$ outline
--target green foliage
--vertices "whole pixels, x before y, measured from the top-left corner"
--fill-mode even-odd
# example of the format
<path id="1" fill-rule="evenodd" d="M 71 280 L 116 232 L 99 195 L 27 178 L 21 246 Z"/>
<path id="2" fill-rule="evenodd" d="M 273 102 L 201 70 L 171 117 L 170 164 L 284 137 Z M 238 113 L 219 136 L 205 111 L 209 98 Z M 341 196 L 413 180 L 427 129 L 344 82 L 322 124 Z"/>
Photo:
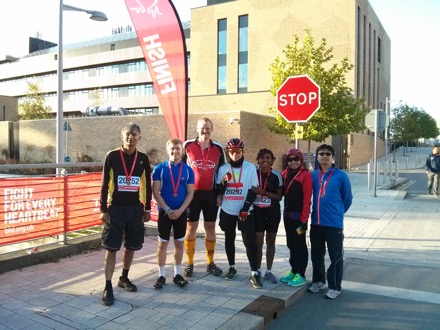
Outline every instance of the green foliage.
<path id="1" fill-rule="evenodd" d="M 288 44 L 283 51 L 285 61 L 277 57 L 270 67 L 272 75 L 272 84 L 270 91 L 274 96 L 281 85 L 288 77 L 306 74 L 321 87 L 321 107 L 308 122 L 303 124 L 304 130 L 304 139 L 320 142 L 329 136 L 348 134 L 365 128 L 364 119 L 368 110 L 363 108 L 364 99 L 355 99 L 351 88 L 347 86 L 346 77 L 347 73 L 354 68 L 345 57 L 339 64 L 331 64 L 333 57 L 331 48 L 327 48 L 326 39 L 322 39 L 319 45 L 315 47 L 315 41 L 308 29 L 301 45 L 298 35 L 294 35 L 294 44 Z M 269 112 L 276 114 L 276 118 L 269 124 L 269 128 L 276 133 L 289 135 L 290 138 L 294 138 L 294 132 L 295 124 L 289 123 L 277 112 L 276 108 L 270 108 Z"/>
<path id="2" fill-rule="evenodd" d="M 434 118 L 428 114 L 422 109 L 413 106 L 411 107 L 406 104 L 401 104 L 392 109 L 393 118 L 390 123 L 390 131 L 395 141 L 400 142 L 412 141 L 413 142 L 421 138 L 429 139 L 430 138 L 436 138 L 440 135 L 440 131 Z"/>
<path id="3" fill-rule="evenodd" d="M 27 94 L 24 101 L 19 105 L 19 120 L 45 119 L 52 118 L 53 116 L 51 113 L 52 110 L 50 106 L 45 106 L 45 94 L 41 92 L 40 86 L 36 83 L 28 82 L 28 89 Z"/>

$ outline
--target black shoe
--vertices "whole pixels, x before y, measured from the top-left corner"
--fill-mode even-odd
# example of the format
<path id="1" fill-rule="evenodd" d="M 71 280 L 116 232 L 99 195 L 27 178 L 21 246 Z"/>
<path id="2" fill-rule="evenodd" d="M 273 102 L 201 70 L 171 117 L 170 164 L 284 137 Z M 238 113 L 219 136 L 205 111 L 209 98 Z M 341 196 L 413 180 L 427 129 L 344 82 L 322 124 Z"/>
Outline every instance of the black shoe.
<path id="1" fill-rule="evenodd" d="M 224 272 L 214 263 L 212 263 L 207 266 L 207 272 L 213 274 L 211 275 L 218 276 L 220 275 Z"/>
<path id="2" fill-rule="evenodd" d="M 180 274 L 178 274 L 173 278 L 173 282 L 178 285 L 178 286 L 183 288 L 184 287 L 188 284 L 188 280 L 187 282 Z"/>
<path id="3" fill-rule="evenodd" d="M 137 286 L 132 283 L 128 278 L 123 279 L 122 277 L 119 277 L 119 280 L 117 286 L 126 290 L 124 291 L 131 292 L 136 292 L 137 290 Z"/>
<path id="4" fill-rule="evenodd" d="M 166 284 L 166 280 L 164 276 L 160 276 L 153 285 L 154 288 L 157 289 L 162 289 L 165 284 Z"/>
<path id="5" fill-rule="evenodd" d="M 185 271 L 184 271 L 186 276 L 191 277 L 192 277 L 194 268 L 194 265 L 192 264 L 188 264 L 185 269 Z"/>
<path id="6" fill-rule="evenodd" d="M 113 290 L 107 290 L 106 288 L 103 292 L 102 298 L 101 299 L 101 303 L 105 306 L 109 306 L 113 305 L 115 299 L 113 294 Z"/>
<path id="7" fill-rule="evenodd" d="M 250 280 L 254 288 L 260 289 L 264 286 L 262 284 L 260 275 L 256 274 L 257 275 L 251 275 Z"/>

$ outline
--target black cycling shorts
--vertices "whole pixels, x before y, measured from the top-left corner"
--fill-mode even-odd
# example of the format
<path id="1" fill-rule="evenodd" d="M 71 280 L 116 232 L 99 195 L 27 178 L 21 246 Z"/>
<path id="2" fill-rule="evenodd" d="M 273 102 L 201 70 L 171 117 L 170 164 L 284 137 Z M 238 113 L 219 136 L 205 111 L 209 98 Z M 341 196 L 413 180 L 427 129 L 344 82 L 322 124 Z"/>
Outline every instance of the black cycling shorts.
<path id="1" fill-rule="evenodd" d="M 215 222 L 217 218 L 218 211 L 218 207 L 216 204 L 216 200 L 217 194 L 212 190 L 195 190 L 193 198 L 189 206 L 189 211 L 188 222 L 195 222 L 199 221 L 200 215 L 203 210 L 203 215 L 204 221 L 209 222 Z"/>
<path id="2" fill-rule="evenodd" d="M 175 240 L 181 239 L 185 236 L 186 232 L 187 216 L 186 212 L 183 212 L 179 218 L 175 220 L 171 220 L 163 210 L 159 211 L 157 228 L 158 226 L 158 235 L 162 240 L 166 241 L 170 240 L 171 233 L 171 229 L 173 229 L 173 235 Z"/>
<path id="3" fill-rule="evenodd" d="M 264 232 L 277 233 L 279 226 L 281 218 L 281 213 L 280 209 L 275 209 L 271 207 L 261 208 L 254 206 L 255 226 L 257 232 Z"/>
<path id="4" fill-rule="evenodd" d="M 143 221 L 144 207 L 142 204 L 126 205 L 111 205 L 109 209 L 110 219 L 110 223 L 106 223 L 104 226 L 102 236 L 102 247 L 107 250 L 116 251 L 120 250 L 123 240 L 125 248 L 132 250 L 139 250 L 143 247 L 144 239 L 144 226 Z"/>

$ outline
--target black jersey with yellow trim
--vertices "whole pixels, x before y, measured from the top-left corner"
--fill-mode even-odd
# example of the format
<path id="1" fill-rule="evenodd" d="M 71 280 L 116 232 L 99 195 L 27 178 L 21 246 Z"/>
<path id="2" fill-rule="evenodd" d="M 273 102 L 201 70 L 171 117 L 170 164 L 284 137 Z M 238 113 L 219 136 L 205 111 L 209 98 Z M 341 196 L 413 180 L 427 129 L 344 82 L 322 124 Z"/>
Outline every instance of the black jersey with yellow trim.
<path id="1" fill-rule="evenodd" d="M 136 151 L 130 155 L 124 152 L 123 155 L 128 174 L 133 168 L 133 172 L 131 176 L 131 181 L 127 185 L 126 175 L 121 157 L 120 148 L 107 152 L 103 168 L 100 201 L 101 205 L 100 210 L 107 213 L 109 205 L 130 205 L 140 203 L 144 205 L 146 210 L 150 210 L 150 205 L 152 197 L 151 178 L 151 169 L 148 156 L 144 153 L 137 151 L 136 164 L 132 166 L 136 156 Z"/>

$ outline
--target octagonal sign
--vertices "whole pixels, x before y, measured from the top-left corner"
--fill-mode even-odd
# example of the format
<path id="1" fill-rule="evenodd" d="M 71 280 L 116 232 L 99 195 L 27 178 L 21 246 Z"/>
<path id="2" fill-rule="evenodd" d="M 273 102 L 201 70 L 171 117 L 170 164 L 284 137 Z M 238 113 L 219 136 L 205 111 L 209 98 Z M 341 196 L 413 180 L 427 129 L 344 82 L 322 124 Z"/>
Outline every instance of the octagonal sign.
<path id="1" fill-rule="evenodd" d="M 277 111 L 283 116 L 285 120 L 291 123 L 302 122 L 307 122 L 315 113 L 320 107 L 320 87 L 307 75 L 303 75 L 299 76 L 292 76 L 286 79 L 277 92 L 276 99 L 277 97 Z"/>

